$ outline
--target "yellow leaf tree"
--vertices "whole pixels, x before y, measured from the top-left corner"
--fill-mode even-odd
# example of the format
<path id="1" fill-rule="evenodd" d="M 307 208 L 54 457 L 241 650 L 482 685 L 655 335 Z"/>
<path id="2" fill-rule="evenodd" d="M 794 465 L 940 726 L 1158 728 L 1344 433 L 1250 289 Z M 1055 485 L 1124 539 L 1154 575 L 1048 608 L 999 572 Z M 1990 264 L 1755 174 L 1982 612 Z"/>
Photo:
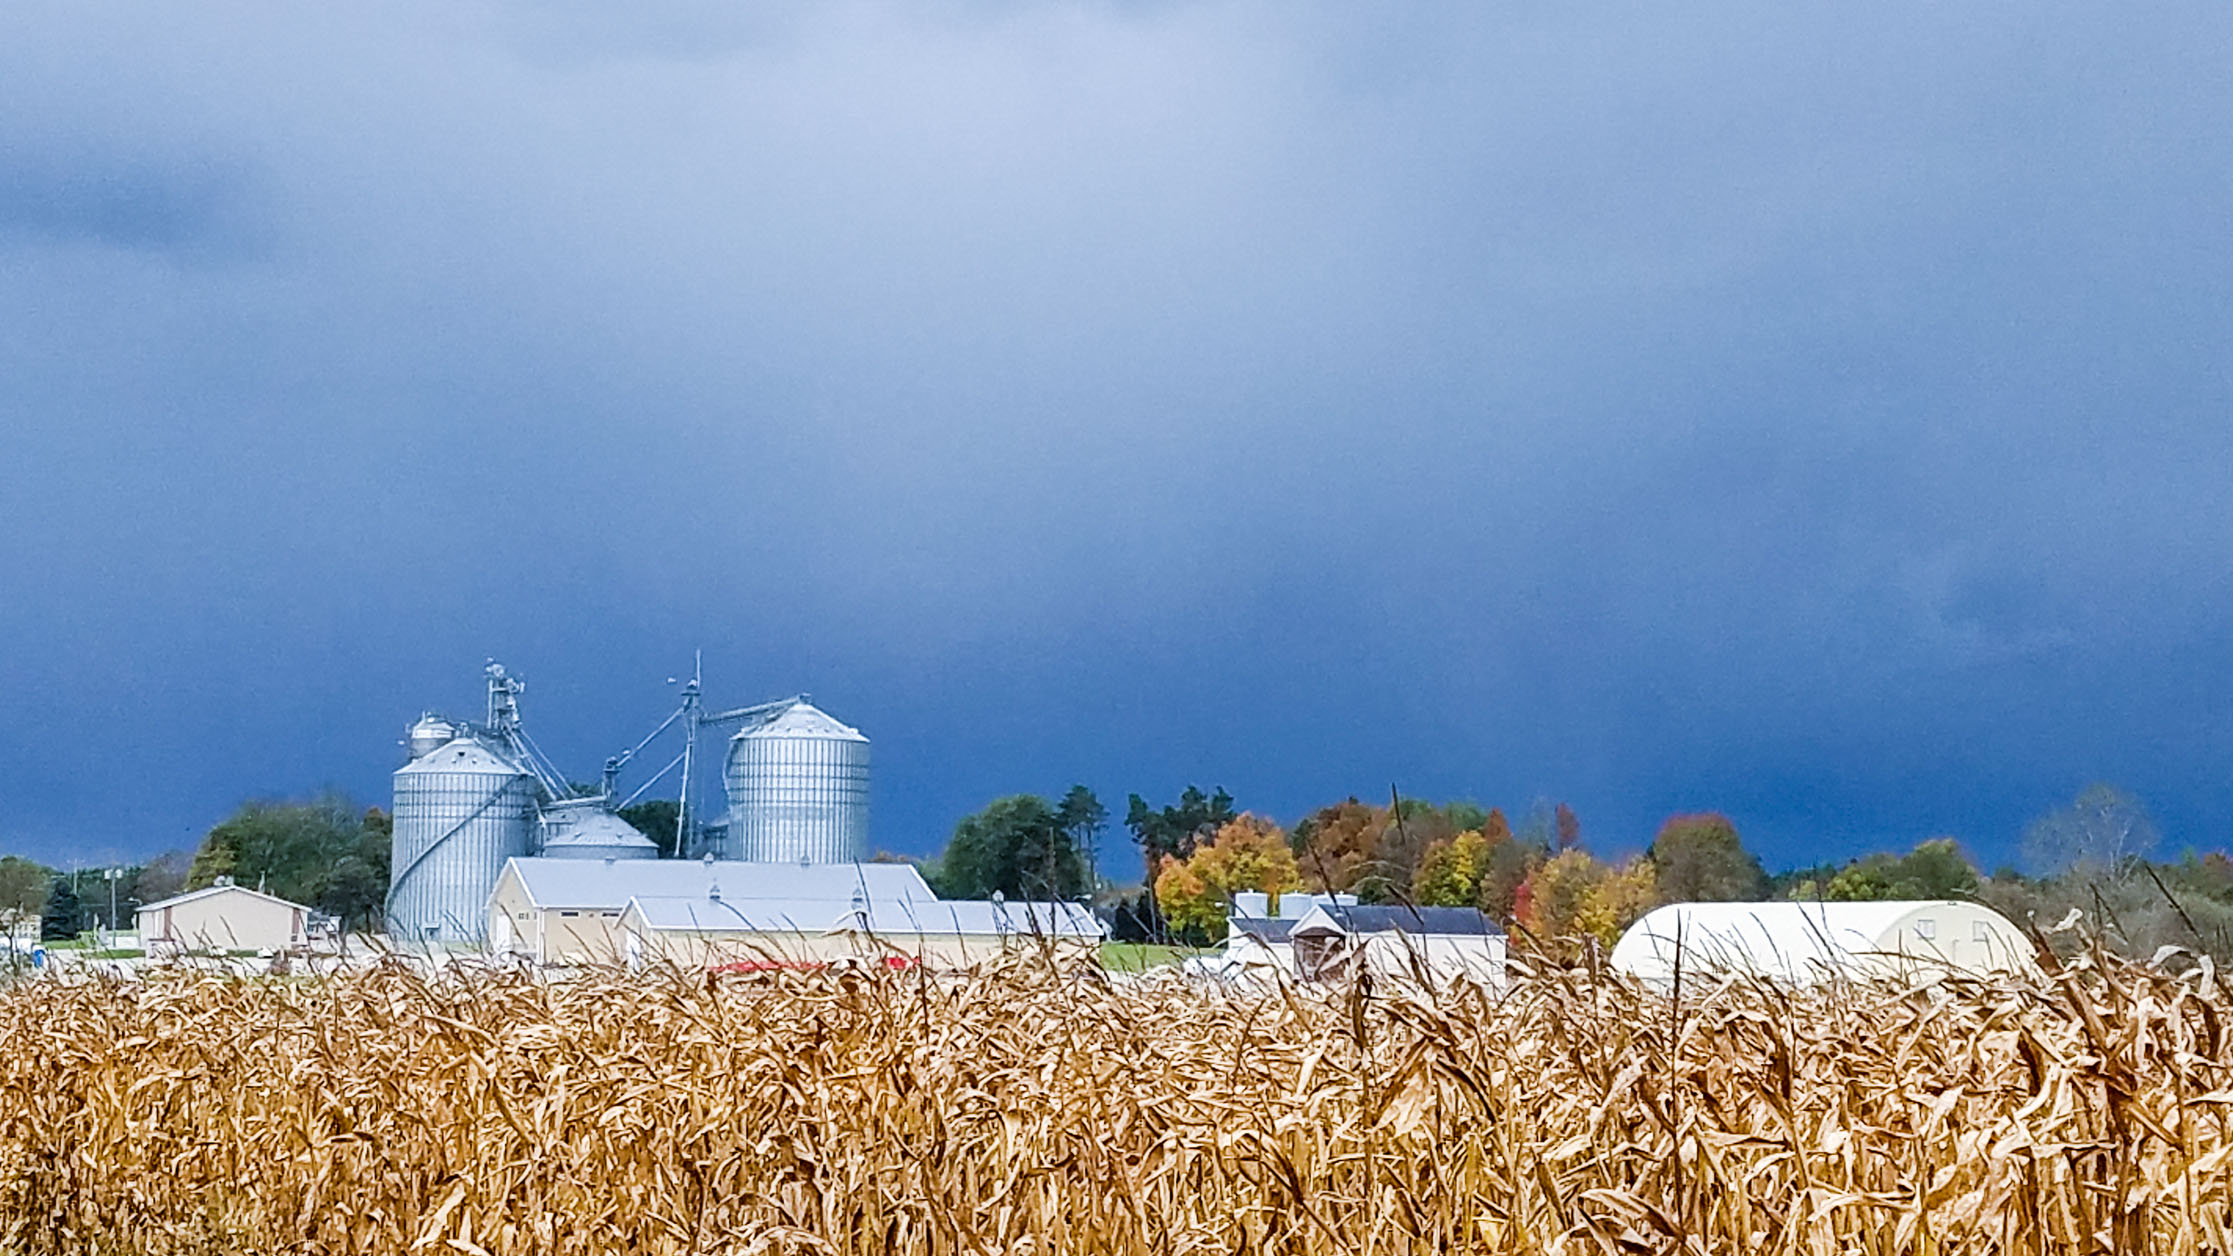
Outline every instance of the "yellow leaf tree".
<path id="1" fill-rule="evenodd" d="M 1253 814 L 1243 814 L 1221 827 L 1211 841 L 1198 847 L 1188 860 L 1166 859 L 1155 881 L 1156 898 L 1167 920 L 1179 930 L 1195 930 L 1212 939 L 1225 931 L 1228 903 L 1235 892 L 1254 890 L 1273 895 L 1302 886 L 1295 859 L 1284 832 L 1275 823 Z"/>
<path id="2" fill-rule="evenodd" d="M 1597 939 L 1605 948 L 1613 946 L 1630 925 L 1659 904 L 1656 870 L 1648 860 L 1639 858 L 1616 870 L 1610 870 L 1591 887 L 1585 897 L 1578 921 L 1579 933 Z"/>
<path id="3" fill-rule="evenodd" d="M 1559 958 L 1571 958 L 1581 941 L 1592 940 L 1610 947 L 1630 924 L 1659 903 L 1655 869 L 1648 859 L 1638 858 L 1617 869 L 1601 863 L 1580 849 L 1570 849 L 1557 854 L 1535 869 L 1521 888 L 1517 917 L 1538 944 Z"/>
<path id="4" fill-rule="evenodd" d="M 1422 906 L 1475 906 L 1479 900 L 1483 878 L 1490 865 L 1491 845 L 1480 831 L 1468 829 L 1430 847 L 1422 859 L 1412 887 L 1413 901 Z"/>

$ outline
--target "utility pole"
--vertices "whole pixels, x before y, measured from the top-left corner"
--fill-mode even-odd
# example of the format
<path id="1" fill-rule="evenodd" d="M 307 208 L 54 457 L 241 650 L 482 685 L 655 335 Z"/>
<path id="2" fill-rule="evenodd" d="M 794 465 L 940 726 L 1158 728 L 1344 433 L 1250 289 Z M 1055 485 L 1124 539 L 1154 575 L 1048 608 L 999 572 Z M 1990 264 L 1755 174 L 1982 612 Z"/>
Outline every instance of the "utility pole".
<path id="1" fill-rule="evenodd" d="M 108 882 L 111 902 L 111 913 L 109 919 L 109 931 L 112 944 L 118 932 L 117 891 L 117 884 L 124 874 L 121 867 L 113 866 L 103 870 L 103 878 Z"/>

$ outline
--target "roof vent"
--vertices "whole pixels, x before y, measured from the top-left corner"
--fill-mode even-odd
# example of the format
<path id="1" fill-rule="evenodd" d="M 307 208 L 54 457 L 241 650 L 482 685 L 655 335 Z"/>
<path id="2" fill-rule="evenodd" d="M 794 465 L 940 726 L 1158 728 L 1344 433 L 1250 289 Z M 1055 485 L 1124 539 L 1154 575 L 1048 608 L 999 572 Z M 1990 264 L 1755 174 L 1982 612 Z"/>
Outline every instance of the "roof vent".
<path id="1" fill-rule="evenodd" d="M 704 866 L 710 870 L 715 862 L 715 857 L 713 851 L 709 850 L 703 855 L 702 860 Z"/>

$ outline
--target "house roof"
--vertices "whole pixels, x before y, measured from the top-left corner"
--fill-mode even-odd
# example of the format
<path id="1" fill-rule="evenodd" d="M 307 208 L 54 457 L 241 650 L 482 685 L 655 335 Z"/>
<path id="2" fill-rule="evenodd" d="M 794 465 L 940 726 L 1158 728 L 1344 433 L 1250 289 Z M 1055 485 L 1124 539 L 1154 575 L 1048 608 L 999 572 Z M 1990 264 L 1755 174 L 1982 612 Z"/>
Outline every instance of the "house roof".
<path id="1" fill-rule="evenodd" d="M 1268 944 L 1282 944 L 1288 942 L 1295 927 L 1301 920 L 1281 917 L 1236 917 L 1229 917 L 1229 935 L 1243 935 Z"/>
<path id="2" fill-rule="evenodd" d="M 598 860 L 517 857 L 507 861 L 507 874 L 516 876 L 533 904 L 542 908 L 622 909 L 631 899 L 669 898 L 711 901 L 717 892 L 723 901 L 766 900 L 850 903 L 857 894 L 874 901 L 935 901 L 935 896 L 914 865 L 877 863 L 811 864 L 689 860 Z"/>
<path id="3" fill-rule="evenodd" d="M 137 911 L 141 913 L 158 910 L 230 893 L 243 894 L 298 910 L 309 912 L 309 907 L 251 888 L 234 884 L 225 884 L 206 887 L 140 906 Z"/>
<path id="4" fill-rule="evenodd" d="M 1291 936 L 1398 932 L 1415 936 L 1504 936 L 1505 931 L 1484 913 L 1474 908 L 1450 907 L 1417 907 L 1405 905 L 1321 905 L 1295 924 Z"/>

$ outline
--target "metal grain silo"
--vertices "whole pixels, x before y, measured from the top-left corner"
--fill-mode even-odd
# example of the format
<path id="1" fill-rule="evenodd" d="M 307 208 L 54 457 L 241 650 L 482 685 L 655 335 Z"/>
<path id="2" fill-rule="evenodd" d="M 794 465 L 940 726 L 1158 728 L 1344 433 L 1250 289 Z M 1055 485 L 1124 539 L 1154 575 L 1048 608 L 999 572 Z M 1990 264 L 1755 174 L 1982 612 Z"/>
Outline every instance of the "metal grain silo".
<path id="1" fill-rule="evenodd" d="M 539 854 L 546 858 L 635 860 L 658 858 L 658 846 L 620 817 L 604 809 L 602 799 L 580 799 L 551 804 L 541 811 L 542 839 Z"/>
<path id="2" fill-rule="evenodd" d="M 801 700 L 732 737 L 723 775 L 729 803 L 727 843 L 733 858 L 764 862 L 838 863 L 862 860 L 868 850 L 869 744 L 866 736 Z"/>
<path id="3" fill-rule="evenodd" d="M 528 855 L 536 818 L 537 786 L 533 776 L 507 756 L 467 734 L 409 762 L 394 774 L 393 844 L 386 927 L 398 943 L 476 942 L 483 936 L 487 901 L 506 859 Z"/>
<path id="4" fill-rule="evenodd" d="M 459 731 L 452 723 L 430 712 L 425 714 L 407 729 L 406 744 L 410 758 L 417 759 L 447 744 L 457 736 Z"/>

